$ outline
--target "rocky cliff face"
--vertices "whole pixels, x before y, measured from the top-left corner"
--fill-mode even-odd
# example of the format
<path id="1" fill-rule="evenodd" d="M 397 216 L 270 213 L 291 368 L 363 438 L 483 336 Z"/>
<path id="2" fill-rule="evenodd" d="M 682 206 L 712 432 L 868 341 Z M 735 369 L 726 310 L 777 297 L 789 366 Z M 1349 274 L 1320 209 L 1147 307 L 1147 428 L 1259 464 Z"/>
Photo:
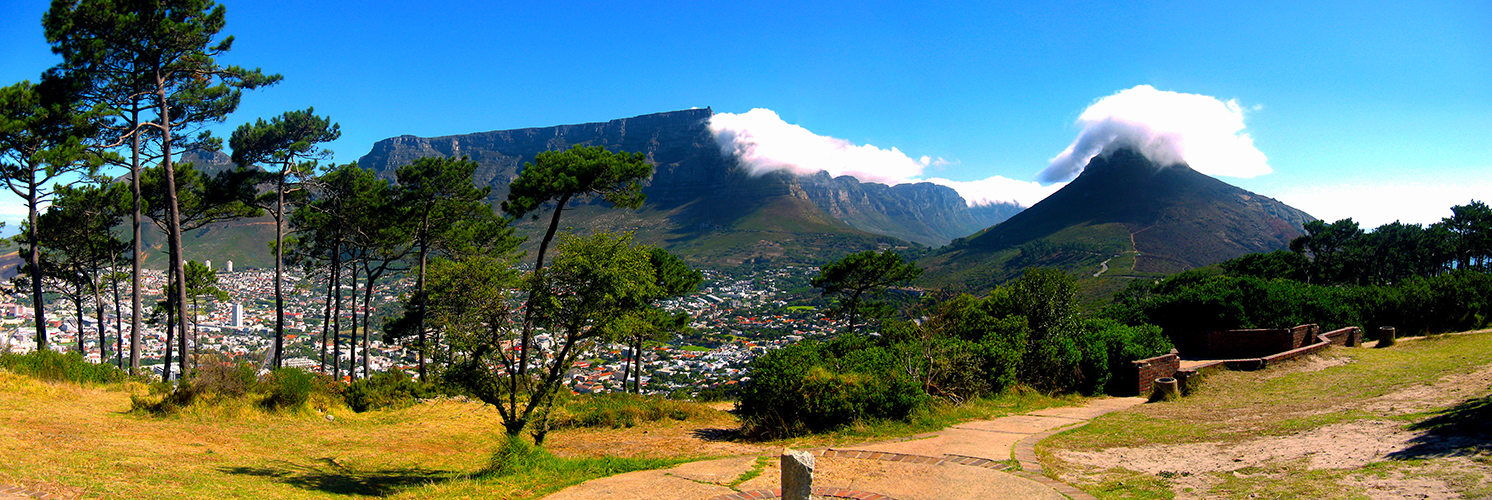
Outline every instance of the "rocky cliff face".
<path id="1" fill-rule="evenodd" d="M 708 129 L 711 109 L 693 109 L 646 115 L 597 123 L 487 132 L 432 138 L 401 136 L 380 141 L 358 163 L 390 179 L 396 168 L 424 156 L 469 157 L 480 165 L 475 181 L 492 186 L 494 201 L 506 197 L 506 187 L 539 152 L 569 148 L 574 145 L 604 146 L 613 151 L 643 151 L 656 168 L 645 188 L 649 207 L 664 211 L 674 211 L 675 224 L 731 227 L 749 207 L 763 205 L 782 195 L 806 201 L 849 228 L 935 246 L 988 227 L 1020 211 L 1015 205 L 969 208 L 953 189 L 926 183 L 889 186 L 859 182 L 849 177 L 831 178 L 825 173 L 805 177 L 779 173 L 753 177 L 737 166 L 734 158 L 724 155 Z"/>

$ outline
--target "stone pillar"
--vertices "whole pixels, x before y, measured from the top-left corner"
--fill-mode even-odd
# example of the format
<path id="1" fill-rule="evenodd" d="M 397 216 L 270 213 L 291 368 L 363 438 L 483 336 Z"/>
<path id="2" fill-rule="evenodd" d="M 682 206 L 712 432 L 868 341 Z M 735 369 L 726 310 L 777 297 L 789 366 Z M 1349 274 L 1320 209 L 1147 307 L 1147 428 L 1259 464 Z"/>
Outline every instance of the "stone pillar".
<path id="1" fill-rule="evenodd" d="M 814 456 L 808 452 L 785 449 L 781 457 L 781 499 L 786 500 L 809 500 L 811 495 L 813 478 L 814 462 Z"/>
<path id="2" fill-rule="evenodd" d="M 1381 326 L 1379 330 L 1378 342 L 1377 347 L 1382 348 L 1393 346 L 1396 342 L 1396 331 L 1395 327 L 1389 326 Z"/>

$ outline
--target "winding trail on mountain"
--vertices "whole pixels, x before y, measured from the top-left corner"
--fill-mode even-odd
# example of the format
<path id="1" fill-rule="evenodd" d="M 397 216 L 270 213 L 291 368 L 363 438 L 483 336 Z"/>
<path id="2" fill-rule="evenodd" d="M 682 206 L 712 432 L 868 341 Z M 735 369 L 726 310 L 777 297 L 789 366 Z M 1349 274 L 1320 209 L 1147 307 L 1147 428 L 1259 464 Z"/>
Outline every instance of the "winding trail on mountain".
<path id="1" fill-rule="evenodd" d="M 1085 406 L 1050 408 L 994 419 L 962 423 L 942 430 L 898 440 L 833 448 L 806 450 L 815 454 L 815 497 L 900 500 L 997 499 L 1092 499 L 1088 494 L 1045 475 L 1033 449 L 1036 443 L 1050 436 L 1080 426 L 1101 415 L 1145 402 L 1143 398 L 1104 398 L 1092 400 Z M 589 481 L 547 496 L 549 500 L 609 499 L 690 500 L 726 500 L 780 498 L 780 463 L 777 455 L 753 456 L 749 455 L 688 463 L 668 469 L 632 472 Z"/>

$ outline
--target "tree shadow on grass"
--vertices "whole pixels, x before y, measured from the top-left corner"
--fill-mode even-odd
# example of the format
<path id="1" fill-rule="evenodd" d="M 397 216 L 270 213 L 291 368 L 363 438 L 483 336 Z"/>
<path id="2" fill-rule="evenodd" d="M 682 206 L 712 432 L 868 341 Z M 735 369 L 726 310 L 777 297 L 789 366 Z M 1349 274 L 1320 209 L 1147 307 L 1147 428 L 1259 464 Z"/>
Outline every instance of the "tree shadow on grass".
<path id="1" fill-rule="evenodd" d="M 699 428 L 691 431 L 691 435 L 697 439 L 710 442 L 717 442 L 738 441 L 743 440 L 745 436 L 741 429 L 737 428 Z"/>
<path id="2" fill-rule="evenodd" d="M 345 495 L 384 497 L 421 485 L 444 482 L 453 479 L 456 474 L 450 471 L 416 468 L 398 468 L 359 470 L 339 464 L 334 458 L 322 458 L 311 464 L 298 464 L 287 461 L 278 461 L 268 467 L 221 467 L 216 470 L 227 474 L 262 477 L 303 489 Z"/>
<path id="3" fill-rule="evenodd" d="M 1437 458 L 1457 456 L 1469 456 L 1492 452 L 1492 431 L 1487 424 L 1492 421 L 1492 395 L 1470 399 L 1410 426 L 1409 430 L 1422 432 L 1410 441 L 1411 447 L 1389 454 L 1387 458 L 1399 460 Z"/>

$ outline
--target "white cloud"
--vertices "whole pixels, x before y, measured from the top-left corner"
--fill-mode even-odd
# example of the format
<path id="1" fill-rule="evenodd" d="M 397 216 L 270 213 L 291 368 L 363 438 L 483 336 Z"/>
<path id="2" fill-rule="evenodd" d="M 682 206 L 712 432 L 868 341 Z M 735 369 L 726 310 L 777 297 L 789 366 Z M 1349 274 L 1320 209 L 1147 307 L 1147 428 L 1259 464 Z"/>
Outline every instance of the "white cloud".
<path id="1" fill-rule="evenodd" d="M 787 170 L 800 174 L 810 174 L 823 170 L 833 176 L 850 175 L 863 181 L 894 184 L 919 175 L 932 160 L 924 156 L 920 161 L 912 159 L 894 147 L 888 150 L 871 145 L 857 145 L 847 140 L 818 135 L 800 126 L 786 123 L 772 110 L 758 108 L 742 114 L 718 113 L 711 118 L 710 127 L 726 154 L 734 154 L 754 176 L 777 170 Z"/>
<path id="2" fill-rule="evenodd" d="M 1075 122 L 1083 128 L 1072 144 L 1054 158 L 1048 167 L 1038 174 L 1037 179 L 1044 182 L 1066 181 L 1076 177 L 1092 157 L 1123 147 L 1134 147 L 1152 161 L 1165 166 L 1183 163 L 1200 172 L 1208 175 L 1246 178 L 1271 173 L 1265 155 L 1256 148 L 1244 125 L 1245 109 L 1234 100 L 1222 101 L 1210 96 L 1157 90 L 1149 85 L 1141 85 L 1098 100 L 1084 111 Z"/>
<path id="3" fill-rule="evenodd" d="M 709 126 L 723 152 L 737 157 L 753 176 L 784 169 L 797 174 L 809 174 L 824 171 L 835 177 L 849 175 L 862 181 L 893 185 L 905 183 L 932 182 L 953 188 L 971 205 L 1013 201 L 1028 207 L 1062 186 L 1058 185 L 1042 187 L 1039 183 L 1014 180 L 998 176 L 978 181 L 957 181 L 921 178 L 927 167 L 955 164 L 959 162 L 925 155 L 914 159 L 896 148 L 884 149 L 871 145 L 858 145 L 848 140 L 818 135 L 800 126 L 787 123 L 771 110 L 759 108 L 742 114 L 718 113 L 711 118 Z"/>
<path id="4" fill-rule="evenodd" d="M 1450 183 L 1433 183 L 1399 182 L 1379 185 L 1351 184 L 1320 186 L 1301 186 L 1288 189 L 1277 197 L 1280 201 L 1328 222 L 1351 218 L 1366 230 L 1397 221 L 1405 223 L 1431 224 L 1451 215 L 1450 207 L 1469 204 L 1473 199 L 1485 202 L 1492 201 L 1492 181 L 1466 179 Z M 1480 171 L 1492 170 L 1491 166 Z"/>
<path id="5" fill-rule="evenodd" d="M 1034 181 L 1022 181 L 999 176 L 995 176 L 986 179 L 973 181 L 956 181 L 940 178 L 930 178 L 925 181 L 953 188 L 970 206 L 1013 202 L 1026 207 L 1030 207 L 1065 186 L 1067 183 L 1056 183 L 1044 186 Z"/>

